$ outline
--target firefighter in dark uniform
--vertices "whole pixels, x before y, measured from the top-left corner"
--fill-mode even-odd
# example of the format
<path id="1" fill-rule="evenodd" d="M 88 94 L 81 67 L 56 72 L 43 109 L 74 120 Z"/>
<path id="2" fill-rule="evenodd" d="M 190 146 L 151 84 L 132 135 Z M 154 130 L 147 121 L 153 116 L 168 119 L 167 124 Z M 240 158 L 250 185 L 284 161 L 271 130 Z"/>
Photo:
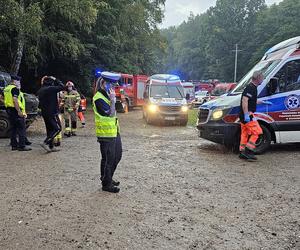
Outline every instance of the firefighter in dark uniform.
<path id="1" fill-rule="evenodd" d="M 108 72 L 103 72 L 101 77 L 97 81 L 97 91 L 93 98 L 93 108 L 95 115 L 95 119 L 96 135 L 100 144 L 100 149 L 102 157 L 100 166 L 102 186 L 102 190 L 108 192 L 117 193 L 120 191 L 119 186 L 119 182 L 113 180 L 113 177 L 118 164 L 122 157 L 122 145 L 121 140 L 118 120 L 116 116 L 115 104 L 116 100 L 115 93 L 111 84 L 116 82 L 121 78 L 120 74 L 116 74 Z"/>
<path id="2" fill-rule="evenodd" d="M 4 104 L 11 123 L 11 146 L 13 151 L 17 150 L 22 151 L 29 151 L 32 149 L 26 146 L 32 144 L 27 140 L 26 135 L 26 116 L 27 118 L 25 107 L 25 100 L 24 95 L 21 91 L 21 86 L 20 82 L 21 78 L 15 75 L 11 76 L 12 82 L 7 86 L 5 88 L 3 92 L 4 94 Z M 18 141 L 17 139 L 18 136 Z"/>
<path id="3" fill-rule="evenodd" d="M 245 89 L 242 94 L 241 100 L 240 111 L 241 130 L 240 153 L 240 158 L 248 160 L 258 160 L 255 156 L 256 141 L 263 132 L 255 116 L 256 109 L 257 105 L 257 88 L 262 82 L 264 78 L 263 74 L 259 71 L 254 71 L 251 82 Z M 268 104 L 266 101 L 262 103 Z"/>

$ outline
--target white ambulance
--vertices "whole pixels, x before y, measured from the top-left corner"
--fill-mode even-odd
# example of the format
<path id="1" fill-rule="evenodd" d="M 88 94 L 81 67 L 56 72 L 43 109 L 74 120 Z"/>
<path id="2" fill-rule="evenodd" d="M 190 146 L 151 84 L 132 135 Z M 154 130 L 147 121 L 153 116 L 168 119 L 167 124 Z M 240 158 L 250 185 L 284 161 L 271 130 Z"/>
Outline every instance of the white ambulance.
<path id="1" fill-rule="evenodd" d="M 227 95 L 218 99 L 206 103 L 199 108 L 197 128 L 198 128 L 200 137 L 217 143 L 221 143 L 227 146 L 237 148 L 239 144 L 239 136 L 240 132 L 239 117 L 241 95 L 246 86 L 250 83 L 253 72 L 259 70 L 263 72 L 264 76 L 264 81 L 258 88 L 258 100 L 271 102 L 268 104 L 261 104 L 257 105 L 256 117 L 257 117 L 264 133 L 257 141 L 257 153 L 262 153 L 268 149 L 271 143 L 291 143 L 300 142 L 300 36 L 281 42 L 267 51 L 259 63 L 247 74 L 243 77 L 234 90 Z"/>

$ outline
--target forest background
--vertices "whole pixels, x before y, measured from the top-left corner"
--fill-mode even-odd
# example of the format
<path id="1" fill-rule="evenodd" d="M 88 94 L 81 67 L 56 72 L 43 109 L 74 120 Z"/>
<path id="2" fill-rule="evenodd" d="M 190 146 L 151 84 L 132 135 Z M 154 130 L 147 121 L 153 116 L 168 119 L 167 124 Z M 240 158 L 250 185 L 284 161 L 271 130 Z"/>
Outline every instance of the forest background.
<path id="1" fill-rule="evenodd" d="M 83 94 L 90 94 L 95 69 L 107 70 L 132 74 L 176 73 L 184 80 L 217 79 L 226 82 L 232 82 L 234 77 L 235 48 L 237 44 L 240 50 L 238 54 L 238 62 L 237 79 L 241 78 L 262 56 L 270 47 L 286 39 L 300 35 L 300 0 L 285 0 L 276 5 L 267 6 L 264 0 L 217 0 L 216 5 L 202 14 L 196 15 L 191 14 L 188 20 L 176 27 L 170 27 L 166 29 L 158 29 L 164 17 L 164 8 L 165 0 L 10 0 L 0 0 L 0 71 L 4 71 L 22 76 L 22 87 L 24 91 L 35 93 L 39 87 L 39 81 L 43 75 L 53 75 L 64 81 L 72 80 Z"/>

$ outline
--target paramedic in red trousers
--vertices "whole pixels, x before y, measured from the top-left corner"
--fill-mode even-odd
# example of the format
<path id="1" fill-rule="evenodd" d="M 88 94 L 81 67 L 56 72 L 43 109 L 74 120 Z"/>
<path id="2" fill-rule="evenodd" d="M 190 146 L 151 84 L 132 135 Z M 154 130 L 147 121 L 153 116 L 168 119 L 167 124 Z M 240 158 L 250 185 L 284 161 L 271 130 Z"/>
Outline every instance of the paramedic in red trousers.
<path id="1" fill-rule="evenodd" d="M 240 111 L 241 130 L 240 153 L 240 158 L 248 160 L 258 160 L 255 156 L 256 141 L 263 132 L 255 116 L 256 109 L 257 105 L 257 87 L 262 83 L 264 78 L 263 74 L 259 71 L 254 71 L 251 82 L 245 89 L 242 94 L 241 100 Z M 264 102 L 262 103 L 268 104 L 268 102 Z"/>
<path id="2" fill-rule="evenodd" d="M 39 103 L 39 108 L 41 109 L 41 113 L 45 124 L 47 133 L 47 137 L 41 145 L 47 152 L 55 152 L 59 149 L 55 149 L 53 141 L 56 136 L 61 132 L 61 125 L 60 120 L 58 116 L 59 112 L 58 95 L 59 92 L 65 89 L 64 84 L 59 80 L 54 77 L 50 76 L 46 76 L 42 78 L 41 82 L 42 88 L 38 91 Z"/>
<path id="3" fill-rule="evenodd" d="M 102 186 L 102 190 L 113 193 L 117 193 L 120 191 L 119 186 L 119 182 L 113 180 L 113 177 L 118 164 L 122 157 L 122 146 L 121 139 L 119 131 L 119 126 L 118 119 L 116 116 L 115 103 L 116 101 L 115 92 L 113 88 L 113 83 L 115 83 L 121 78 L 120 74 L 118 74 L 107 72 L 102 72 L 101 77 L 97 81 L 97 91 L 93 99 L 93 107 L 95 115 L 95 119 L 96 135 L 100 144 L 100 149 L 102 158 L 100 166 Z"/>

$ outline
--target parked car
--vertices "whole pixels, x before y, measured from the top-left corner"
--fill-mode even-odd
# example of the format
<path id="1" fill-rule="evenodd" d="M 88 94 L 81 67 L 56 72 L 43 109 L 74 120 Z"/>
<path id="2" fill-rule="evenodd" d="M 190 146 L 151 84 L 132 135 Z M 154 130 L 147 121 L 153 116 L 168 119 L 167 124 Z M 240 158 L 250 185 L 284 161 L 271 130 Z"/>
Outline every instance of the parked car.
<path id="1" fill-rule="evenodd" d="M 195 94 L 195 98 L 192 104 L 193 108 L 197 108 L 208 101 L 209 101 L 210 97 L 210 95 L 208 91 L 197 91 Z"/>

